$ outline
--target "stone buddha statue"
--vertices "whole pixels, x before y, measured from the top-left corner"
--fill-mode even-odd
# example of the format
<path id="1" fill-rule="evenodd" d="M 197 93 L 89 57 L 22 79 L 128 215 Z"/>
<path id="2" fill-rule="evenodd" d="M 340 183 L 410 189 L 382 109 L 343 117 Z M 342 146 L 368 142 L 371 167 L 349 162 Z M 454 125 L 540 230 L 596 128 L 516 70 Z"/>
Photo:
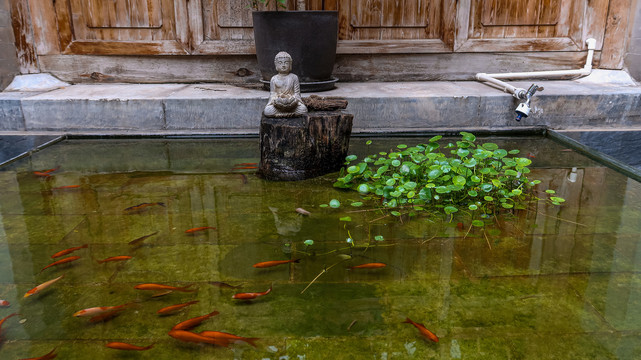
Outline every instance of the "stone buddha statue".
<path id="1" fill-rule="evenodd" d="M 302 116 L 307 113 L 307 108 L 301 98 L 299 81 L 297 75 L 291 73 L 292 65 L 292 58 L 287 52 L 279 52 L 275 57 L 275 66 L 278 73 L 271 78 L 270 85 L 270 96 L 263 113 L 266 117 L 279 118 Z"/>

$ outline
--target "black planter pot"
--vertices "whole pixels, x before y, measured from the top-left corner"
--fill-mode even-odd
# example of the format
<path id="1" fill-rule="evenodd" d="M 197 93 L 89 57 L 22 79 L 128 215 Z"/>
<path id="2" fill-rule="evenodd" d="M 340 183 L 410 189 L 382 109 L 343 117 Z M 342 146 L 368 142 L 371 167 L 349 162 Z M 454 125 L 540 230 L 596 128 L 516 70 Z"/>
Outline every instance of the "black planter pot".
<path id="1" fill-rule="evenodd" d="M 262 77 L 261 81 L 268 90 L 271 77 L 277 73 L 274 64 L 275 55 L 281 51 L 285 51 L 291 55 L 293 60 L 292 72 L 299 77 L 301 92 L 320 91 L 332 89 L 337 79 L 331 77 L 335 62 L 338 33 L 338 11 L 254 11 L 252 14 L 253 18 L 254 34 L 257 58 Z"/>

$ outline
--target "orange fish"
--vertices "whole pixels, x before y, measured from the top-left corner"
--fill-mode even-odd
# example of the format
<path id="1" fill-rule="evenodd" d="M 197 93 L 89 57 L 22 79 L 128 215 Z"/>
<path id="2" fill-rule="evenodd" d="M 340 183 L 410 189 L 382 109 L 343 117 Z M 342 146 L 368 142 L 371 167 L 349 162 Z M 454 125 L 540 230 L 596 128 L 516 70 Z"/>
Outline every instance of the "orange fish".
<path id="1" fill-rule="evenodd" d="M 193 228 L 186 230 L 185 229 L 185 233 L 193 233 L 209 229 L 213 230 L 217 229 L 215 227 L 207 226 L 202 226 L 204 227 L 199 227 Z"/>
<path id="2" fill-rule="evenodd" d="M 363 264 L 355 266 L 350 267 L 349 269 L 369 269 L 382 268 L 387 266 L 386 264 L 382 263 L 365 263 L 367 264 Z"/>
<path id="3" fill-rule="evenodd" d="M 74 247 L 60 251 L 51 256 L 51 258 L 55 258 L 63 256 L 71 253 L 81 249 L 89 247 L 88 246 L 88 244 L 85 244 L 80 246 Z"/>
<path id="4" fill-rule="evenodd" d="M 146 239 L 159 233 L 156 231 L 152 233 L 138 238 L 133 240 L 128 243 L 130 245 L 137 245 Z"/>
<path id="5" fill-rule="evenodd" d="M 89 319 L 89 322 L 93 323 L 102 322 L 109 320 L 117 316 L 124 311 L 124 308 L 120 308 L 122 309 L 117 309 L 113 310 L 94 316 Z"/>
<path id="6" fill-rule="evenodd" d="M 59 169 L 59 167 L 54 168 L 45 170 L 36 171 L 38 172 L 48 174 L 55 171 Z"/>
<path id="7" fill-rule="evenodd" d="M 177 311 L 185 307 L 195 304 L 199 302 L 198 300 L 194 300 L 192 301 L 180 304 L 168 306 L 161 309 L 156 312 L 159 314 L 164 315 L 172 313 Z"/>
<path id="8" fill-rule="evenodd" d="M 158 206 L 166 207 L 166 205 L 164 203 L 160 202 L 155 202 L 153 203 L 143 203 L 129 207 L 124 209 L 124 211 L 129 212 L 138 211 L 148 207 L 151 206 L 157 205 Z"/>
<path id="9" fill-rule="evenodd" d="M 235 335 L 223 332 L 213 331 L 201 331 L 200 335 L 207 337 L 224 340 L 228 342 L 232 342 L 241 341 L 245 342 L 255 347 L 258 347 L 254 342 L 261 339 L 257 338 L 250 338 L 242 337 Z"/>
<path id="10" fill-rule="evenodd" d="M 6 320 L 7 320 L 12 317 L 17 316 L 18 316 L 18 313 L 13 313 L 9 315 L 0 320 L 0 333 L 2 329 L 2 326 Z"/>
<path id="11" fill-rule="evenodd" d="M 204 321 L 210 318 L 219 314 L 218 310 L 213 312 L 208 314 L 192 318 L 179 323 L 172 327 L 172 330 L 188 330 L 200 324 Z"/>
<path id="12" fill-rule="evenodd" d="M 255 299 L 255 298 L 269 294 L 272 290 L 272 286 L 270 286 L 270 288 L 264 292 L 254 293 L 238 293 L 232 296 L 232 299 L 247 300 Z"/>
<path id="13" fill-rule="evenodd" d="M 259 164 L 257 163 L 239 163 L 237 164 L 233 165 L 235 166 L 255 166 Z"/>
<path id="14" fill-rule="evenodd" d="M 0 307 L 9 307 L 10 305 L 9 301 L 4 300 L 0 300 Z"/>
<path id="15" fill-rule="evenodd" d="M 41 272 L 50 267 L 62 264 L 71 262 L 79 259 L 81 257 L 79 256 L 73 256 L 65 258 L 64 258 L 48 265 L 43 268 L 40 272 Z"/>
<path id="16" fill-rule="evenodd" d="M 402 322 L 411 324 L 417 328 L 421 334 L 422 335 L 426 338 L 434 342 L 438 342 L 439 340 L 437 336 L 426 328 L 423 324 L 417 323 L 408 318 L 406 318 L 406 320 Z"/>
<path id="17" fill-rule="evenodd" d="M 53 359 L 57 357 L 57 354 L 55 354 L 56 349 L 55 347 L 52 351 L 42 356 L 33 358 L 29 358 L 21 359 L 22 360 L 49 360 Z"/>
<path id="18" fill-rule="evenodd" d="M 98 263 L 112 262 L 119 261 L 124 261 L 128 260 L 132 258 L 131 256 L 114 256 L 101 260 L 97 260 Z"/>
<path id="19" fill-rule="evenodd" d="M 49 177 L 52 176 L 48 173 L 39 171 L 34 171 L 33 174 L 37 176 L 44 177 Z"/>
<path id="20" fill-rule="evenodd" d="M 173 329 L 167 334 L 174 338 L 185 342 L 202 343 L 206 343 L 225 347 L 229 346 L 228 342 L 221 339 L 212 338 L 203 336 L 195 333 L 183 330 L 177 330 Z"/>
<path id="21" fill-rule="evenodd" d="M 235 167 L 231 169 L 232 171 L 237 170 L 255 169 L 257 169 L 257 166 L 244 166 L 240 167 Z"/>
<path id="22" fill-rule="evenodd" d="M 155 344 L 152 344 L 148 346 L 143 347 L 130 344 L 122 342 L 110 342 L 105 345 L 105 346 L 109 348 L 121 350 L 125 350 L 142 351 L 151 349 L 154 345 Z"/>
<path id="23" fill-rule="evenodd" d="M 301 259 L 292 259 L 294 260 L 269 261 L 257 263 L 253 265 L 253 267 L 258 268 L 266 268 L 288 263 L 299 263 Z"/>
<path id="24" fill-rule="evenodd" d="M 175 287 L 167 285 L 150 283 L 140 284 L 133 287 L 138 290 L 164 291 L 171 291 L 190 292 L 194 292 L 198 290 L 194 289 L 190 289 L 188 288 L 194 285 L 192 284 L 182 287 Z"/>
<path id="25" fill-rule="evenodd" d="M 80 185 L 66 185 L 64 186 L 60 186 L 52 188 L 51 190 L 59 190 L 72 189 L 79 188 L 82 186 Z"/>
<path id="26" fill-rule="evenodd" d="M 84 317 L 95 316 L 99 315 L 116 310 L 123 310 L 134 305 L 132 303 L 129 303 L 116 306 L 112 306 L 94 307 L 81 310 L 73 314 L 74 317 Z"/>
<path id="27" fill-rule="evenodd" d="M 25 293 L 24 298 L 26 298 L 36 294 L 58 281 L 64 277 L 64 274 L 54 279 L 48 281 L 37 286 L 30 290 Z"/>

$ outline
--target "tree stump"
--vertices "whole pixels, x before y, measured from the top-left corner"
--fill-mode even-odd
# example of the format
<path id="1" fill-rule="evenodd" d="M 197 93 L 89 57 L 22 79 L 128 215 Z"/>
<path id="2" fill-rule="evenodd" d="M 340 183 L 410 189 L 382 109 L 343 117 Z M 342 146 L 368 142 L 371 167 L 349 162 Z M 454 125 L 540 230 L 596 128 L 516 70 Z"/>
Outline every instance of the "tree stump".
<path id="1" fill-rule="evenodd" d="M 258 174 L 265 179 L 287 181 L 301 180 L 318 176 L 339 170 L 343 164 L 348 151 L 353 119 L 353 115 L 338 111 L 329 111 L 325 112 L 313 112 L 301 117 L 287 118 L 268 118 L 264 116 L 261 119 L 260 133 L 261 159 Z"/>

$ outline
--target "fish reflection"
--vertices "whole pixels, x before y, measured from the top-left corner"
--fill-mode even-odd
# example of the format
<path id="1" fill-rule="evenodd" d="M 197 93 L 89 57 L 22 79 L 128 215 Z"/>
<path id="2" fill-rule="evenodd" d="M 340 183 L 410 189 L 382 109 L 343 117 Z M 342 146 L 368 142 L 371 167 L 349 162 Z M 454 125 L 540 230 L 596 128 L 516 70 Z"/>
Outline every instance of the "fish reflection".
<path id="1" fill-rule="evenodd" d="M 159 233 L 156 231 L 152 233 L 147 235 L 142 236 L 131 241 L 127 244 L 134 246 L 141 244 L 143 241 Z"/>
<path id="2" fill-rule="evenodd" d="M 154 206 L 159 206 L 166 207 L 166 205 L 162 202 L 155 202 L 151 203 L 141 203 L 137 205 L 131 206 L 124 209 L 125 212 L 136 212 L 141 211 L 149 207 Z"/>
<path id="3" fill-rule="evenodd" d="M 243 287 L 240 285 L 231 285 L 224 282 L 214 281 L 213 281 L 209 284 L 222 288 L 230 288 L 235 289 Z"/>

